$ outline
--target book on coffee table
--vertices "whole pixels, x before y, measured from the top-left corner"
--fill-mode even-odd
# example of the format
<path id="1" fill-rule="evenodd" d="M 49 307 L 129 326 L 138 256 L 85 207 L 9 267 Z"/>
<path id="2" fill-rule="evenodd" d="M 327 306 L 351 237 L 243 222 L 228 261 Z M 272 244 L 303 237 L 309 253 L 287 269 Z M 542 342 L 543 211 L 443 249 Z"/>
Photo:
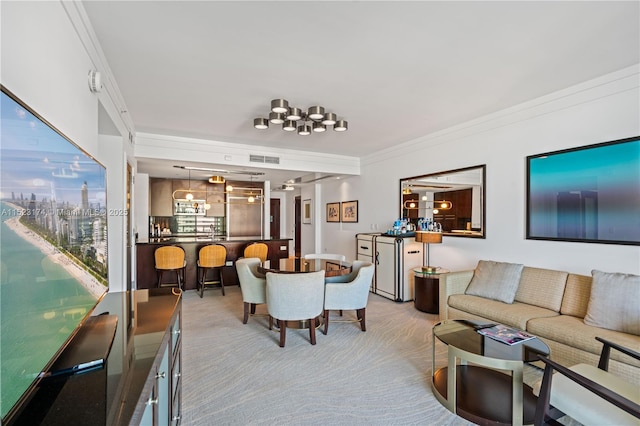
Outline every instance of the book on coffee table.
<path id="1" fill-rule="evenodd" d="M 483 335 L 503 343 L 510 345 L 521 343 L 521 342 L 535 338 L 536 337 L 524 331 L 500 324 L 489 327 L 477 329 L 477 332 Z"/>

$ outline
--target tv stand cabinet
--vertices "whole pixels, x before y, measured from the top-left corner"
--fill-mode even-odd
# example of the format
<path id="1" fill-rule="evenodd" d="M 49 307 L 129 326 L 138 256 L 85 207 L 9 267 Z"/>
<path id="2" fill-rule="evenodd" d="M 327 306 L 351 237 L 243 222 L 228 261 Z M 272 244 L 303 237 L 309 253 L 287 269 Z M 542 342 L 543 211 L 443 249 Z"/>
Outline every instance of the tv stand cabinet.
<path id="1" fill-rule="evenodd" d="M 92 359 L 102 353 L 109 355 L 101 367 L 74 374 L 59 374 L 41 379 L 25 400 L 17 414 L 7 425 L 127 425 L 179 425 L 181 416 L 181 292 L 173 287 L 107 294 L 94 311 L 95 316 L 87 319 L 85 328 L 80 330 L 52 365 L 52 373 L 83 361 L 88 350 Z M 104 350 L 107 340 L 113 341 L 109 352 L 108 344 Z M 96 343 L 102 350 L 95 350 Z"/>

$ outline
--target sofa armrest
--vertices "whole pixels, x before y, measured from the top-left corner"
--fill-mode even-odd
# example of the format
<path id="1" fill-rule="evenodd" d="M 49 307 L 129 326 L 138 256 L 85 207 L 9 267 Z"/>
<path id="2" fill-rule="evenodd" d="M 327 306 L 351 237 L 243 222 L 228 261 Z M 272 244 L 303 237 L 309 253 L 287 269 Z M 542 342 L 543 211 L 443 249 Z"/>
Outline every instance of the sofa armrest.
<path id="1" fill-rule="evenodd" d="M 448 319 L 448 296 L 455 294 L 463 294 L 468 286 L 474 274 L 474 270 L 467 271 L 462 271 L 449 273 L 440 275 L 439 282 L 439 314 L 441 320 Z"/>

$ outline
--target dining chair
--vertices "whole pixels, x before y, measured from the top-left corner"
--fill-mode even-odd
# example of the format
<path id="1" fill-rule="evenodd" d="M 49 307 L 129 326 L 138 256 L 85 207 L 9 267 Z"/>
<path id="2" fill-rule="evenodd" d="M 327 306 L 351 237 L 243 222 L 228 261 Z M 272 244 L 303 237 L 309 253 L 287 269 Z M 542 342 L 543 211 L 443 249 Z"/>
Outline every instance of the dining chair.
<path id="1" fill-rule="evenodd" d="M 211 285 L 219 284 L 221 288 L 223 297 L 225 293 L 223 275 L 223 268 L 225 265 L 227 252 L 225 246 L 220 244 L 213 244 L 202 247 L 199 251 L 199 256 L 197 262 L 197 266 L 198 286 L 201 299 L 202 297 L 206 286 Z M 217 271 L 218 278 L 210 281 L 206 280 L 208 271 L 214 271 L 214 275 Z"/>
<path id="2" fill-rule="evenodd" d="M 272 330 L 273 319 L 279 320 L 280 336 L 279 347 L 285 347 L 287 321 L 308 320 L 310 343 L 316 345 L 316 318 L 322 315 L 324 299 L 325 270 L 316 272 L 300 273 L 282 273 L 266 272 L 266 295 L 267 307 L 270 317 L 269 326 Z"/>
<path id="3" fill-rule="evenodd" d="M 243 324 L 247 323 L 249 315 L 255 315 L 256 309 L 256 305 L 266 303 L 266 279 L 257 273 L 257 268 L 262 261 L 258 258 L 239 258 L 235 263 L 243 300 Z"/>
<path id="4" fill-rule="evenodd" d="M 184 251 L 180 246 L 162 246 L 155 250 L 154 254 L 155 264 L 155 268 L 157 272 L 158 280 L 157 285 L 158 287 L 169 286 L 177 286 L 182 290 L 186 266 L 185 253 Z M 162 277 L 165 272 L 176 272 L 176 283 L 162 283 Z"/>
<path id="5" fill-rule="evenodd" d="M 356 320 L 337 320 L 337 322 L 360 322 L 361 330 L 366 332 L 366 309 L 370 287 L 373 278 L 375 265 L 371 262 L 359 261 L 354 261 L 351 273 L 345 276 L 333 277 L 327 278 L 325 284 L 325 295 L 323 316 L 324 318 L 324 335 L 328 333 L 329 318 L 331 310 L 356 310 Z"/>
<path id="6" fill-rule="evenodd" d="M 266 262 L 268 255 L 268 248 L 267 244 L 263 243 L 251 243 L 245 247 L 243 254 L 245 258 L 259 258 L 262 263 Z"/>
<path id="7" fill-rule="evenodd" d="M 542 382 L 534 388 L 534 393 L 538 393 L 538 398 L 534 422 L 536 426 L 551 424 L 560 424 L 554 419 L 567 415 L 584 425 L 640 425 L 640 390 L 637 383 L 632 383 L 607 371 L 611 348 L 640 361 L 640 353 L 599 337 L 595 338 L 603 344 L 598 365 L 578 364 L 568 368 L 542 356 L 538 356 L 545 364 Z"/>

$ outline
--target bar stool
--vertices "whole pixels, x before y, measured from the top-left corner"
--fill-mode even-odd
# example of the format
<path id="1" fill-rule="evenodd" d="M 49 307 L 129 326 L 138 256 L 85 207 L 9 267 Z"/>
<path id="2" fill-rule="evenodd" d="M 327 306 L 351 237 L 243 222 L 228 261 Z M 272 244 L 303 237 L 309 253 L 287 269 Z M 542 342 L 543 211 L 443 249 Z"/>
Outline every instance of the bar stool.
<path id="1" fill-rule="evenodd" d="M 158 287 L 177 285 L 182 290 L 185 273 L 186 263 L 184 250 L 180 247 L 176 246 L 161 246 L 154 252 L 155 266 L 158 276 Z M 163 286 L 162 279 L 164 272 L 170 272 L 172 271 L 176 273 L 177 283 L 169 283 Z"/>
<path id="2" fill-rule="evenodd" d="M 244 258 L 259 258 L 262 263 L 266 262 L 268 254 L 268 248 L 267 244 L 261 243 L 252 243 L 245 247 L 244 252 Z"/>
<path id="3" fill-rule="evenodd" d="M 202 247 L 199 252 L 199 257 L 197 261 L 198 277 L 198 285 L 200 292 L 200 297 L 203 297 L 204 290 L 207 285 L 220 284 L 223 297 L 225 294 L 223 276 L 223 267 L 225 267 L 227 251 L 225 246 L 218 244 L 213 244 Z M 207 281 L 206 277 L 208 270 L 218 271 L 219 279 L 217 280 Z"/>

